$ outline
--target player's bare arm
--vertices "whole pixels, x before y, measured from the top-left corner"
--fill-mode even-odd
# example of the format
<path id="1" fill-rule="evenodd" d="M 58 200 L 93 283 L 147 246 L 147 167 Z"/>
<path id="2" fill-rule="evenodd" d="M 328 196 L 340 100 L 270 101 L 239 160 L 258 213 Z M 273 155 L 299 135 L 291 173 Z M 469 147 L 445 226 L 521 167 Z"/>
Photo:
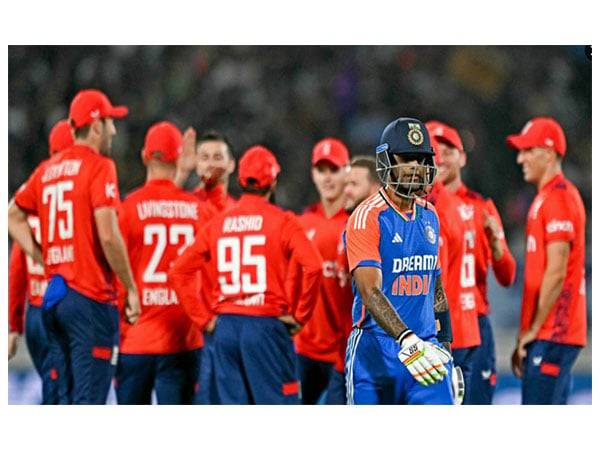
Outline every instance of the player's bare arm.
<path id="1" fill-rule="evenodd" d="M 35 240 L 33 233 L 27 221 L 27 214 L 20 208 L 16 204 L 12 198 L 8 208 L 8 228 L 10 236 L 20 245 L 22 249 L 38 263 L 43 264 L 41 248 L 40 247 Z"/>
<path id="2" fill-rule="evenodd" d="M 185 132 L 183 136 L 182 152 L 177 161 L 177 172 L 174 182 L 178 187 L 183 187 L 189 176 L 196 166 L 196 131 L 190 126 Z"/>
<path id="3" fill-rule="evenodd" d="M 441 277 L 437 277 L 435 286 L 434 299 L 434 313 L 444 313 L 449 311 L 449 306 L 448 302 L 447 297 L 444 290 Z M 450 342 L 441 342 L 444 346 L 450 353 Z"/>
<path id="4" fill-rule="evenodd" d="M 94 216 L 100 242 L 105 256 L 112 269 L 127 289 L 127 295 L 125 313 L 129 322 L 134 323 L 140 315 L 140 308 L 138 292 L 134 279 L 125 245 L 120 232 L 116 213 L 113 207 L 101 207 L 94 210 Z"/>
<path id="5" fill-rule="evenodd" d="M 17 351 L 18 347 L 18 341 L 20 336 L 19 333 L 15 332 L 9 332 L 8 339 L 8 360 L 11 360 L 15 355 Z"/>
<path id="6" fill-rule="evenodd" d="M 358 289 L 364 302 L 364 305 L 375 320 L 387 333 L 395 339 L 398 339 L 408 329 L 407 325 L 403 322 L 385 294 L 381 291 L 382 283 L 382 277 L 380 268 L 370 267 L 358 267 L 352 272 Z"/>
<path id="7" fill-rule="evenodd" d="M 552 308 L 555 304 L 561 292 L 567 271 L 567 267 L 570 251 L 570 243 L 566 241 L 554 241 L 546 245 L 546 258 L 547 264 L 541 284 L 537 308 L 530 329 L 520 336 L 518 344 L 518 353 L 520 358 L 526 356 L 525 346 L 534 340 Z"/>
<path id="8" fill-rule="evenodd" d="M 496 219 L 490 214 L 484 212 L 485 215 L 484 226 L 485 233 L 491 248 L 494 261 L 498 261 L 502 258 L 504 254 L 504 250 L 502 244 L 502 238 L 501 240 L 502 231 Z"/>

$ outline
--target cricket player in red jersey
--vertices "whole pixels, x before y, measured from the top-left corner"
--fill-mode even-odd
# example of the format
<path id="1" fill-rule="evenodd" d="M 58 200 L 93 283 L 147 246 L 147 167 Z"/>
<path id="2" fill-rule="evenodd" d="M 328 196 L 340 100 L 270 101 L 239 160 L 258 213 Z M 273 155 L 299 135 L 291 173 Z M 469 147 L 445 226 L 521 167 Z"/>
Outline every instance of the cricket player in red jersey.
<path id="1" fill-rule="evenodd" d="M 381 186 L 376 170 L 375 158 L 368 156 L 353 157 L 350 163 L 350 169 L 346 177 L 344 192 L 346 199 L 344 208 L 349 215 L 366 199 L 377 192 Z M 352 329 L 352 311 L 353 297 L 342 297 L 339 301 L 346 301 L 346 305 L 342 304 L 338 309 L 340 315 L 338 322 L 341 326 L 343 338 L 340 342 L 338 354 L 330 379 L 325 400 L 325 404 L 346 404 L 347 402 L 344 368 L 347 343 L 348 337 Z M 342 289 L 351 284 L 351 278 L 342 234 L 337 247 L 336 269 L 338 276 L 338 281 Z"/>
<path id="2" fill-rule="evenodd" d="M 235 160 L 233 156 L 231 144 L 227 136 L 213 130 L 205 131 L 196 143 L 196 131 L 192 127 L 184 133 L 182 154 L 178 162 L 178 171 L 175 183 L 182 187 L 194 169 L 200 181 L 193 193 L 200 201 L 205 202 L 212 208 L 211 214 L 216 214 L 235 205 L 236 201 L 228 192 L 229 178 L 235 169 Z M 194 402 L 198 404 L 219 404 L 214 376 L 212 335 L 216 318 L 214 314 L 204 333 L 204 345 L 202 353 L 199 384 L 199 388 Z M 204 300 L 209 302 L 214 290 L 213 284 L 216 279 L 216 274 L 210 272 L 210 266 L 206 265 L 201 270 L 204 281 L 201 295 Z"/>
<path id="3" fill-rule="evenodd" d="M 243 193 L 236 206 L 218 215 L 200 229 L 195 241 L 175 263 L 169 274 L 170 281 L 177 293 L 178 299 L 201 329 L 210 319 L 197 298 L 196 276 L 202 264 L 210 264 L 216 272 L 218 282 L 213 309 L 218 315 L 214 333 L 214 360 L 219 401 L 224 404 L 298 404 L 299 387 L 296 374 L 296 360 L 290 335 L 310 318 L 319 286 L 322 260 L 308 239 L 293 213 L 284 211 L 268 202 L 276 186 L 276 178 L 280 168 L 273 154 L 263 146 L 254 146 L 247 150 L 239 163 L 239 180 Z M 287 268 L 292 257 L 302 266 L 302 290 L 298 298 L 289 298 L 286 291 Z"/>
<path id="4" fill-rule="evenodd" d="M 455 373 L 453 378 L 454 390 L 457 394 L 455 399 L 458 404 L 462 404 L 464 400 L 464 385 L 469 384 L 472 373 L 473 354 L 481 343 L 478 322 L 477 311 L 473 300 L 476 294 L 476 287 L 474 283 L 465 283 L 466 279 L 473 278 L 465 271 L 470 268 L 463 263 L 469 248 L 468 238 L 473 234 L 474 223 L 472 218 L 461 217 L 460 211 L 463 204 L 462 200 L 444 187 L 439 171 L 434 180 L 433 188 L 427 198 L 435 206 L 440 222 L 439 256 L 442 269 L 442 283 L 447 296 L 453 333 L 452 352 L 454 360 L 454 367 Z M 435 162 L 437 166 L 441 166 L 443 160 L 437 140 L 433 134 L 431 123 L 425 124 L 431 136 L 431 143 L 435 153 Z"/>
<path id="5" fill-rule="evenodd" d="M 189 128 L 184 135 L 184 144 L 182 156 L 178 164 L 178 171 L 175 182 L 178 186 L 183 186 L 190 175 L 191 171 L 195 169 L 200 181 L 193 192 L 201 201 L 208 201 L 218 212 L 229 208 L 235 204 L 235 200 L 228 192 L 229 178 L 235 169 L 235 161 L 231 148 L 231 144 L 227 136 L 211 129 L 200 136 L 196 144 L 196 133 L 193 128 Z"/>
<path id="6" fill-rule="evenodd" d="M 49 353 L 49 346 L 47 333 L 42 320 L 42 298 L 46 290 L 47 282 L 43 266 L 24 253 L 16 241 L 12 247 L 9 266 L 9 334 L 8 353 L 9 361 L 17 351 L 18 339 L 25 329 L 25 336 L 28 349 L 35 368 L 42 381 L 42 404 L 58 404 L 58 391 L 57 380 L 59 375 L 58 370 L 47 357 Z M 67 120 L 62 120 L 54 125 L 49 136 L 49 150 L 50 156 L 72 145 L 73 138 L 70 126 Z M 27 220 L 33 232 L 37 244 L 41 244 L 41 234 L 39 222 L 39 218 L 35 216 L 29 216 Z M 25 327 L 23 318 L 25 315 Z"/>
<path id="7" fill-rule="evenodd" d="M 466 385 L 464 404 L 491 404 L 496 382 L 495 349 L 491 325 L 488 317 L 490 308 L 487 293 L 487 275 L 490 264 L 500 285 L 507 287 L 514 282 L 516 271 L 516 263 L 507 245 L 500 217 L 492 200 L 484 197 L 466 187 L 461 178 L 461 170 L 466 164 L 466 155 L 461 138 L 457 130 L 448 125 L 438 121 L 430 121 L 428 125 L 431 131 L 432 140 L 436 142 L 440 150 L 439 176 L 447 190 L 459 197 L 463 203 L 460 207 L 460 215 L 463 221 L 474 221 L 474 228 L 466 229 L 465 240 L 466 247 L 461 263 L 461 286 L 467 288 L 476 287 L 474 294 L 478 318 L 481 344 L 473 352 L 469 352 L 461 362 L 466 372 L 470 371 L 468 365 L 472 365 L 472 374 Z"/>
<path id="8" fill-rule="evenodd" d="M 507 137 L 507 144 L 518 151 L 517 161 L 522 167 L 525 181 L 537 187 L 538 192 L 529 210 L 526 228 L 526 254 L 520 330 L 516 347 L 512 359 L 513 372 L 522 379 L 522 404 L 566 404 L 570 388 L 572 367 L 582 347 L 586 345 L 587 322 L 586 311 L 585 260 L 585 208 L 577 188 L 562 173 L 561 164 L 566 152 L 566 140 L 563 130 L 554 119 L 547 117 L 536 117 L 528 122 L 520 133 Z"/>
<path id="9" fill-rule="evenodd" d="M 74 144 L 41 163 L 10 204 L 8 214 L 9 232 L 25 252 L 44 265 L 47 274 L 51 277 L 43 299 L 43 315 L 50 339 L 61 350 L 51 357 L 65 361 L 71 391 L 61 402 L 105 404 L 116 362 L 118 347 L 118 318 L 114 274 L 118 276 L 127 290 L 125 313 L 131 322 L 136 321 L 140 310 L 138 295 L 124 244 L 119 230 L 116 210 L 120 204 L 115 164 L 109 157 L 113 137 L 117 132 L 112 118 L 121 118 L 127 114 L 127 107 L 114 106 L 102 92 L 90 89 L 78 92 L 70 105 L 69 118 L 74 135 Z M 41 249 L 35 241 L 27 220 L 27 214 L 39 215 L 41 229 Z"/>
<path id="10" fill-rule="evenodd" d="M 325 138 L 315 144 L 312 155 L 312 178 L 321 200 L 306 209 L 299 219 L 307 235 L 319 252 L 323 260 L 323 279 L 312 317 L 294 339 L 298 360 L 299 375 L 302 388 L 302 404 L 316 404 L 331 380 L 334 363 L 339 360 L 340 348 L 346 339 L 341 323 L 341 308 L 351 304 L 353 296 L 350 285 L 340 286 L 336 264 L 338 243 L 349 215 L 344 208 L 346 200 L 344 194 L 345 178 L 349 169 L 349 153 L 344 143 L 335 138 Z M 339 403 L 343 403 L 343 399 L 339 399 Z"/>
<path id="11" fill-rule="evenodd" d="M 182 134 L 173 123 L 164 121 L 153 125 L 146 134 L 142 157 L 147 169 L 146 184 L 125 197 L 119 217 L 120 226 L 128 251 L 141 301 L 141 314 L 134 326 L 121 319 L 121 332 L 120 355 L 116 373 L 116 391 L 118 404 L 150 404 L 154 388 L 158 404 L 191 404 L 198 375 L 199 359 L 203 339 L 201 331 L 187 315 L 179 304 L 175 292 L 167 281 L 167 272 L 173 262 L 194 239 L 201 222 L 201 205 L 195 196 L 180 189 L 173 182 L 177 168 L 176 163 L 182 148 Z"/>

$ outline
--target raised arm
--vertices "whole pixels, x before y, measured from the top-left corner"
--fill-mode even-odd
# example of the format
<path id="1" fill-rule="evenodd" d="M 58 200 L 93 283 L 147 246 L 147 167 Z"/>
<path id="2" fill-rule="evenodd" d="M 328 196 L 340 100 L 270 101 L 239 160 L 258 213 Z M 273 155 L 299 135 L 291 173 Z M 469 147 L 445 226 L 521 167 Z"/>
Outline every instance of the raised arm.
<path id="1" fill-rule="evenodd" d="M 494 273 L 497 280 L 502 286 L 508 287 L 514 282 L 516 274 L 516 262 L 507 244 L 499 213 L 491 199 L 487 199 L 486 206 L 484 224 L 484 228 L 486 235 L 492 254 L 491 262 Z"/>

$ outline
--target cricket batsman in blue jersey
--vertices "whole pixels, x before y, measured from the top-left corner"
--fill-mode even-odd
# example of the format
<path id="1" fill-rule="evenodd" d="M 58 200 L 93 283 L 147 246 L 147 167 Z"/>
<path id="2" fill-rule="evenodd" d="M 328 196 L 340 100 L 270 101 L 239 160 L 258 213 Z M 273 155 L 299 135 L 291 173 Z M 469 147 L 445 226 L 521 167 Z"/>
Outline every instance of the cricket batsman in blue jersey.
<path id="1" fill-rule="evenodd" d="M 353 279 L 353 328 L 347 346 L 345 371 L 349 404 L 458 404 L 464 388 L 459 371 L 454 371 L 450 347 L 452 339 L 448 302 L 441 282 L 441 272 L 438 258 L 439 238 L 439 221 L 434 207 L 423 199 L 432 183 L 435 175 L 434 154 L 425 125 L 417 119 L 399 118 L 385 128 L 376 151 L 377 172 L 383 184 L 382 188 L 359 205 L 348 220 L 345 237 L 349 266 Z"/>

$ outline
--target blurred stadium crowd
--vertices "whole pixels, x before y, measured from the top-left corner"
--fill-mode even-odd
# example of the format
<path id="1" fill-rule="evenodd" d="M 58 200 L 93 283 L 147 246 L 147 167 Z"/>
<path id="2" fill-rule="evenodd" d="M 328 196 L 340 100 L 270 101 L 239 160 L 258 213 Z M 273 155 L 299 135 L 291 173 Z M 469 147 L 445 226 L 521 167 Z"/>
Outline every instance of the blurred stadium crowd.
<path id="1" fill-rule="evenodd" d="M 591 62 L 586 56 L 584 47 L 543 46 L 312 46 L 105 46 L 99 47 L 9 46 L 9 196 L 13 193 L 47 154 L 47 134 L 54 123 L 67 115 L 69 101 L 80 88 L 98 87 L 118 103 L 128 105 L 131 115 L 119 123 L 113 151 L 123 195 L 144 182 L 145 173 L 139 154 L 148 125 L 159 120 L 172 120 L 182 129 L 192 125 L 199 132 L 211 128 L 229 135 L 236 158 L 250 145 L 261 143 L 273 150 L 282 166 L 276 203 L 299 212 L 318 198 L 310 179 L 310 152 L 315 142 L 325 136 L 335 136 L 346 142 L 352 154 L 372 154 L 384 125 L 398 116 L 416 117 L 422 120 L 439 119 L 455 126 L 460 132 L 470 159 L 462 178 L 473 189 L 493 198 L 501 213 L 510 246 L 519 263 L 517 284 L 521 283 L 525 217 L 535 191 L 524 183 L 515 153 L 506 148 L 504 137 L 519 130 L 529 118 L 538 115 L 552 115 L 562 125 L 567 137 L 568 153 L 562 167 L 567 177 L 578 186 L 587 209 L 587 242 L 591 243 Z M 515 330 L 518 322 L 518 302 L 514 301 L 506 320 Z M 591 281 L 591 244 L 586 259 L 588 281 Z M 501 295 L 520 296 L 520 285 Z M 232 194 L 239 193 L 236 183 L 232 183 Z"/>

